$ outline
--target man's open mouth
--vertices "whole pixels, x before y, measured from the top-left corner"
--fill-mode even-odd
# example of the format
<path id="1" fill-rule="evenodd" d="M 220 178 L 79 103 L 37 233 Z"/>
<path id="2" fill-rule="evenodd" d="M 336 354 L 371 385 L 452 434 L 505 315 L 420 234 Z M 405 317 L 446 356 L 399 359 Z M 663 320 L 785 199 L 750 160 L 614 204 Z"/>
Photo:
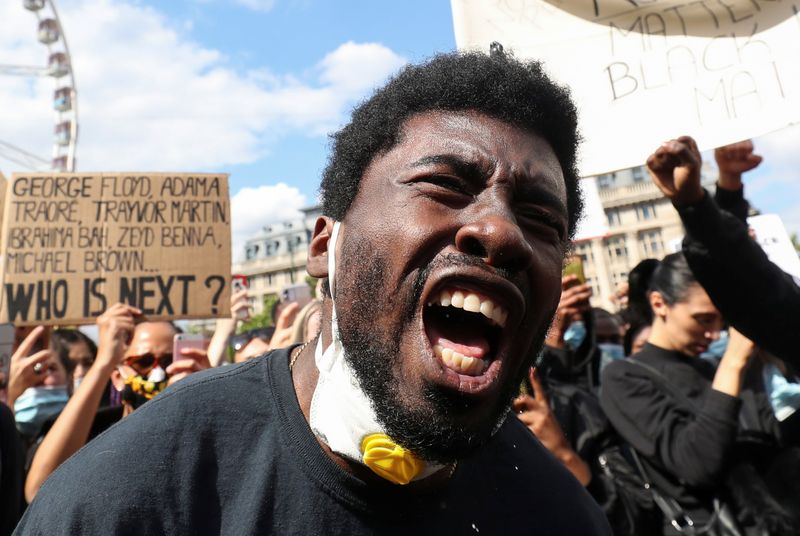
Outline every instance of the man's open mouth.
<path id="1" fill-rule="evenodd" d="M 507 308 L 486 295 L 454 284 L 445 287 L 433 293 L 428 299 L 423 314 L 425 331 L 435 355 L 444 367 L 458 374 L 473 377 L 483 375 L 496 357 L 500 343 L 502 332 L 507 320 L 508 312 Z"/>

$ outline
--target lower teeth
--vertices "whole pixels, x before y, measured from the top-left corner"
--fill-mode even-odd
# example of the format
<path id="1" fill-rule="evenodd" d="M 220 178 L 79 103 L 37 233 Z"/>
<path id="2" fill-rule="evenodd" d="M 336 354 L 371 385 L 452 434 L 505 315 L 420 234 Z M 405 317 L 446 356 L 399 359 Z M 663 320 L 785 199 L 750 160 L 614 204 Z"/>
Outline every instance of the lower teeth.
<path id="1" fill-rule="evenodd" d="M 440 358 L 447 367 L 461 374 L 475 376 L 479 375 L 484 373 L 488 367 L 488 362 L 482 359 L 465 356 L 449 348 L 445 348 L 440 345 L 435 345 L 433 348 L 436 356 Z"/>

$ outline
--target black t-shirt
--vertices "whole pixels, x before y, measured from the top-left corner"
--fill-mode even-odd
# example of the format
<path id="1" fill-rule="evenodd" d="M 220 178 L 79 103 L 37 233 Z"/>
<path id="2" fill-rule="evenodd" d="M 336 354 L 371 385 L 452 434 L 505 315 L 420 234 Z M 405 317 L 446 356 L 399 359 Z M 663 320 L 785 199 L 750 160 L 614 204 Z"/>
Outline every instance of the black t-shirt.
<path id="1" fill-rule="evenodd" d="M 288 350 L 279 350 L 242 364 L 197 374 L 175 385 L 91 442 L 63 465 L 44 484 L 17 529 L 18 534 L 293 534 L 554 534 L 611 534 L 602 512 L 574 478 L 515 418 L 510 418 L 491 441 L 471 457 L 461 461 L 447 486 L 432 494 L 411 494 L 399 485 L 369 486 L 342 470 L 322 451 L 299 408 L 288 367 Z"/>

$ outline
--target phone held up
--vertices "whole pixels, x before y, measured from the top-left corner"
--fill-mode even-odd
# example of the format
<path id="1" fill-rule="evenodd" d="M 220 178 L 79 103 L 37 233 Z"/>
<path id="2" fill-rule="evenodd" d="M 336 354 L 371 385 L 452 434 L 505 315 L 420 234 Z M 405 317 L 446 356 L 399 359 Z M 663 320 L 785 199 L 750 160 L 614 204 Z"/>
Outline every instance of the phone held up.
<path id="1" fill-rule="evenodd" d="M 173 360 L 175 361 L 184 358 L 182 355 L 182 350 L 187 349 L 207 350 L 209 342 L 204 336 L 199 334 L 179 333 L 174 336 L 173 343 Z"/>
<path id="2" fill-rule="evenodd" d="M 302 308 L 311 301 L 311 289 L 307 283 L 300 283 L 298 284 L 294 284 L 283 287 L 280 292 L 280 301 L 286 304 L 296 302 Z"/>
<path id="3" fill-rule="evenodd" d="M 577 281 L 573 285 L 584 284 L 586 281 L 582 258 L 576 255 L 567 258 L 565 261 L 562 274 L 565 276 L 573 275 L 577 277 Z"/>

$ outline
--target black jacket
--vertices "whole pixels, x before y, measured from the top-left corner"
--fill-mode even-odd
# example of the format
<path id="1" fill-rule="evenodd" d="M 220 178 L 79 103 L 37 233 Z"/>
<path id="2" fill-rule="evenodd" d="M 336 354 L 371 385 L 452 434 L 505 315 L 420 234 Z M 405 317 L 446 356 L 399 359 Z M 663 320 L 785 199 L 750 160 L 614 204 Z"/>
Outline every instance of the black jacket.
<path id="1" fill-rule="evenodd" d="M 649 476 L 657 488 L 676 499 L 699 522 L 707 516 L 711 501 L 723 484 L 728 468 L 740 459 L 738 438 L 747 429 L 749 433 L 757 433 L 777 438 L 779 434 L 770 406 L 763 393 L 744 388 L 739 398 L 711 389 L 715 368 L 705 360 L 666 350 L 648 343 L 641 352 L 632 357 L 655 369 L 686 399 L 679 400 L 655 381 L 648 370 L 626 360 L 611 363 L 603 371 L 600 397 L 603 410 L 619 434 L 640 454 Z"/>
<path id="2" fill-rule="evenodd" d="M 748 237 L 747 224 L 742 221 L 742 202 L 746 213 L 746 202 L 736 199 L 737 192 L 721 194 L 728 197 L 727 203 L 739 209 L 733 209 L 737 215 L 720 209 L 707 193 L 697 205 L 682 208 L 678 210 L 686 230 L 683 246 L 683 252 L 693 273 L 727 321 L 759 346 L 776 356 L 795 365 L 800 364 L 800 288 L 790 276 L 769 260 L 759 245 Z M 717 193 L 717 203 L 724 202 Z"/>

